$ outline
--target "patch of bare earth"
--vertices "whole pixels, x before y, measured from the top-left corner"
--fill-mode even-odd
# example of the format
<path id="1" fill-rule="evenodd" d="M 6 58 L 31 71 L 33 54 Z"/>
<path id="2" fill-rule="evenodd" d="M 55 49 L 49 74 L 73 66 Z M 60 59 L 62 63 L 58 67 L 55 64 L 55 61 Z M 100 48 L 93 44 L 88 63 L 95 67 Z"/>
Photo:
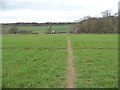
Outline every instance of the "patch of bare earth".
<path id="1" fill-rule="evenodd" d="M 74 66 L 73 61 L 73 52 L 70 39 L 69 38 L 68 36 L 68 55 L 67 68 L 67 88 L 75 88 L 74 84 L 75 76 Z"/>

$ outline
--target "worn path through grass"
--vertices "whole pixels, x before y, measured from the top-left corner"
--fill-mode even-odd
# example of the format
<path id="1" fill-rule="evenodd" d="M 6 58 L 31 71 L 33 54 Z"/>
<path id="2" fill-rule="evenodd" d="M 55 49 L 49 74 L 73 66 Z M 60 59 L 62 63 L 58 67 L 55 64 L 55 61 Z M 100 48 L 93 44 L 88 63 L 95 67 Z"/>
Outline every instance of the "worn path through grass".
<path id="1" fill-rule="evenodd" d="M 67 74 L 68 74 L 67 77 L 68 77 L 67 80 L 67 88 L 74 88 L 75 86 L 74 87 L 75 74 L 73 62 L 73 52 L 70 39 L 69 38 L 68 36 L 68 59 L 67 64 L 68 66 L 67 71 L 68 69 Z"/>

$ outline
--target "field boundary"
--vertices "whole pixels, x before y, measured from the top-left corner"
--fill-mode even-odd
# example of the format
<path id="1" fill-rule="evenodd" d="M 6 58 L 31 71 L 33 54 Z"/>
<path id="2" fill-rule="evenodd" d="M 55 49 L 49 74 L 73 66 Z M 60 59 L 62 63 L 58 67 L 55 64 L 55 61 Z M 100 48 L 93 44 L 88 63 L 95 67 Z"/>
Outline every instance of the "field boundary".
<path id="1" fill-rule="evenodd" d="M 74 84 L 75 78 L 75 72 L 73 62 L 73 52 L 70 39 L 68 36 L 68 54 L 67 67 L 67 88 L 75 88 Z"/>

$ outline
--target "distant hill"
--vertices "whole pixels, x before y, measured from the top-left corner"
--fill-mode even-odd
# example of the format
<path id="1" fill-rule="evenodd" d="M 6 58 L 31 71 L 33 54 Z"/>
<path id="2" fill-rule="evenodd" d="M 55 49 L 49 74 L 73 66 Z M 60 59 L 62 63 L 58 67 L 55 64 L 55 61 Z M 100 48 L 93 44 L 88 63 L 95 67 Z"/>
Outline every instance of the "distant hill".
<path id="1" fill-rule="evenodd" d="M 25 24 L 27 23 L 20 25 L 19 23 L 17 26 L 15 22 L 14 24 L 12 23 L 8 24 L 5 24 L 1 26 L 3 27 L 2 30 L 3 35 L 4 34 L 8 34 L 9 31 L 11 27 L 15 26 L 14 25 L 18 27 L 20 31 L 21 30 L 28 31 L 32 31 L 33 33 L 37 33 L 42 34 L 40 33 L 45 33 L 46 31 L 49 27 L 50 26 L 51 26 L 51 30 L 52 30 L 58 33 L 67 33 L 71 31 L 71 28 L 72 24 L 62 23 L 58 23 L 56 24 L 52 23 L 51 25 L 43 23 L 38 25 L 36 24 L 30 24 L 32 23 Z"/>

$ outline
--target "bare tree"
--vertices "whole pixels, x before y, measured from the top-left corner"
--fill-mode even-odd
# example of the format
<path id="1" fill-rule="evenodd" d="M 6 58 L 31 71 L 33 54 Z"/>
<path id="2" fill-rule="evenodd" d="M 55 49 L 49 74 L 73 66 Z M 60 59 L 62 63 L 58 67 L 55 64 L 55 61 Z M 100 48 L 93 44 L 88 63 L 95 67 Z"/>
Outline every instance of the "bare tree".
<path id="1" fill-rule="evenodd" d="M 101 12 L 101 13 L 103 17 L 106 17 L 111 16 L 111 10 L 107 10 L 103 12 Z"/>

